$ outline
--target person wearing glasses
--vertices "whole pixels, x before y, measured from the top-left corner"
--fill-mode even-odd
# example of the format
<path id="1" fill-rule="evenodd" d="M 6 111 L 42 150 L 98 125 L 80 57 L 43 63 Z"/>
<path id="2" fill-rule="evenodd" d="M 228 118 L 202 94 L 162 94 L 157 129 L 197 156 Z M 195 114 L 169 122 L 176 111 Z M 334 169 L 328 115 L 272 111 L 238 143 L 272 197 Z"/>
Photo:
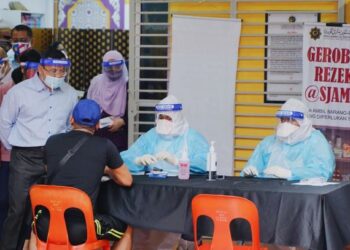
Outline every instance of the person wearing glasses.
<path id="1" fill-rule="evenodd" d="M 268 177 L 285 179 L 290 180 L 298 180 L 312 178 L 323 178 L 327 180 L 331 178 L 333 174 L 335 166 L 335 158 L 331 147 L 325 137 L 320 131 L 313 128 L 311 120 L 307 116 L 308 114 L 306 105 L 301 101 L 292 98 L 286 101 L 275 115 L 279 119 L 279 123 L 276 129 L 276 135 L 268 136 L 257 146 L 241 173 L 241 176 L 250 177 Z"/>
<path id="2" fill-rule="evenodd" d="M 4 146 L 8 149 L 12 149 L 10 161 L 9 186 L 9 211 L 5 220 L 2 234 L 0 238 L 0 249 L 5 250 L 16 249 L 16 247 L 21 247 L 20 236 L 24 236 L 21 232 L 22 224 L 28 221 L 25 214 L 29 187 L 41 180 L 45 173 L 44 154 L 43 150 L 47 139 L 52 135 L 65 132 L 70 128 L 69 118 L 75 105 L 78 100 L 75 89 L 65 82 L 65 78 L 70 66 L 70 62 L 60 50 L 50 48 L 43 56 L 38 67 L 38 73 L 31 78 L 21 82 L 10 89 L 4 97 L 0 110 L 0 138 Z"/>

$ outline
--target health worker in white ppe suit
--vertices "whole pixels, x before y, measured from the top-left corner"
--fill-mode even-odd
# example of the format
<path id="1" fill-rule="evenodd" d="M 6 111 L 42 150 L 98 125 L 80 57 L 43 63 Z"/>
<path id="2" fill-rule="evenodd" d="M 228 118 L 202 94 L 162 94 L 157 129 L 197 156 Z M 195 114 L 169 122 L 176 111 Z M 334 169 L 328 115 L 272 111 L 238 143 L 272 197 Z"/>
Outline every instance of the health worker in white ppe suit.
<path id="1" fill-rule="evenodd" d="M 241 176 L 266 177 L 272 177 L 290 180 L 297 180 L 322 177 L 327 180 L 332 177 L 335 166 L 335 158 L 332 149 L 324 136 L 320 131 L 313 128 L 311 120 L 307 116 L 307 108 L 305 104 L 296 99 L 290 99 L 282 105 L 281 109 L 276 113 L 276 117 L 280 119 L 279 123 L 276 130 L 276 135 L 266 137 L 256 148 L 249 160 L 246 166 L 241 172 Z"/>
<path id="2" fill-rule="evenodd" d="M 206 172 L 206 158 L 209 148 L 207 140 L 197 131 L 189 127 L 188 123 L 184 117 L 182 111 L 182 105 L 174 96 L 170 95 L 162 100 L 155 106 L 156 116 L 156 126 L 143 135 L 127 150 L 121 153 L 122 158 L 133 174 L 144 171 L 146 166 L 161 169 L 168 172 L 169 175 L 177 176 L 178 172 L 178 162 L 185 150 L 189 159 L 191 173 L 201 174 Z"/>
<path id="3" fill-rule="evenodd" d="M 156 126 L 140 137 L 128 150 L 121 153 L 122 158 L 132 174 L 143 173 L 146 166 L 154 169 L 158 168 L 168 172 L 168 175 L 178 175 L 178 162 L 181 158 L 182 153 L 186 150 L 189 160 L 191 173 L 197 173 L 201 174 L 206 172 L 206 158 L 209 148 L 208 141 L 198 132 L 190 127 L 182 112 L 182 104 L 173 96 L 170 95 L 162 100 L 155 106 L 156 116 Z M 156 230 L 150 230 L 134 228 L 134 232 L 133 250 L 151 250 L 156 249 L 161 250 L 170 249 L 174 249 L 180 239 L 181 235 L 176 233 L 163 232 Z"/>

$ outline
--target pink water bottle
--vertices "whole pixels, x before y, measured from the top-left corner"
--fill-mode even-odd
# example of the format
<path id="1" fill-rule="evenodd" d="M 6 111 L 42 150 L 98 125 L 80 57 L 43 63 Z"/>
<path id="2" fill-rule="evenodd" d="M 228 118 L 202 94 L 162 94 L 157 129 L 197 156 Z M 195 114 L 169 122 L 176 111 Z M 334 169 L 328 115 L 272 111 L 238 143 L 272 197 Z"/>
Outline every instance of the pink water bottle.
<path id="1" fill-rule="evenodd" d="M 187 154 L 187 150 L 184 150 L 182 154 L 182 156 L 180 160 L 179 161 L 178 165 L 179 169 L 179 173 L 178 178 L 182 180 L 188 180 L 190 176 L 190 163 Z"/>

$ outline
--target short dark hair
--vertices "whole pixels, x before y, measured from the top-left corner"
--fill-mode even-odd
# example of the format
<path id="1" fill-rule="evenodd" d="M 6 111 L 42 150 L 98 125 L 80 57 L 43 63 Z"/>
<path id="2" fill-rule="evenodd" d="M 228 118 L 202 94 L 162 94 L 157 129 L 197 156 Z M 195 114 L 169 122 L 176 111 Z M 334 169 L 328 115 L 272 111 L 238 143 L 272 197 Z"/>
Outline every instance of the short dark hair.
<path id="1" fill-rule="evenodd" d="M 34 49 L 31 49 L 24 52 L 24 53 L 19 56 L 19 61 L 22 62 L 35 62 L 40 63 L 40 61 L 41 57 L 39 52 Z"/>
<path id="2" fill-rule="evenodd" d="M 11 30 L 11 38 L 14 31 L 24 31 L 26 32 L 28 37 L 32 38 L 33 37 L 33 33 L 31 28 L 26 25 L 21 24 L 16 26 Z"/>
<path id="3" fill-rule="evenodd" d="M 20 82 L 23 81 L 23 74 L 21 70 L 21 67 L 17 67 L 19 68 L 14 69 L 11 74 L 11 77 L 15 85 L 16 84 Z"/>
<path id="4" fill-rule="evenodd" d="M 59 59 L 66 59 L 66 57 L 63 52 L 57 49 L 51 48 L 50 48 L 45 52 L 43 53 L 42 58 L 46 58 Z"/>

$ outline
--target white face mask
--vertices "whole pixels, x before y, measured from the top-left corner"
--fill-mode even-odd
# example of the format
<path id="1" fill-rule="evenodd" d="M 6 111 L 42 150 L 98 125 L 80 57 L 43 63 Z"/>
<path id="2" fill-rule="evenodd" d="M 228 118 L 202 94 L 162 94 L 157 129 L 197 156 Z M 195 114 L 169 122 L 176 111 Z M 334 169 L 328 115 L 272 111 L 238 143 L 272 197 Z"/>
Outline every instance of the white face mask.
<path id="1" fill-rule="evenodd" d="M 54 89 L 52 90 L 57 89 L 61 87 L 65 81 L 65 77 L 59 77 L 61 78 L 55 77 L 54 77 L 47 75 L 44 81 L 46 85 L 48 85 L 52 89 Z"/>
<path id="2" fill-rule="evenodd" d="M 29 42 L 19 42 L 15 43 L 12 43 L 12 48 L 14 52 L 16 55 L 20 55 L 30 48 L 31 48 L 31 43 Z"/>
<path id="3" fill-rule="evenodd" d="M 276 136 L 282 140 L 286 140 L 290 135 L 296 131 L 299 127 L 288 122 L 282 122 L 284 123 L 280 123 L 277 127 Z"/>
<path id="4" fill-rule="evenodd" d="M 170 121 L 163 119 L 161 119 L 156 121 L 156 131 L 158 134 L 165 135 L 169 135 L 171 132 L 173 127 L 173 123 Z"/>

